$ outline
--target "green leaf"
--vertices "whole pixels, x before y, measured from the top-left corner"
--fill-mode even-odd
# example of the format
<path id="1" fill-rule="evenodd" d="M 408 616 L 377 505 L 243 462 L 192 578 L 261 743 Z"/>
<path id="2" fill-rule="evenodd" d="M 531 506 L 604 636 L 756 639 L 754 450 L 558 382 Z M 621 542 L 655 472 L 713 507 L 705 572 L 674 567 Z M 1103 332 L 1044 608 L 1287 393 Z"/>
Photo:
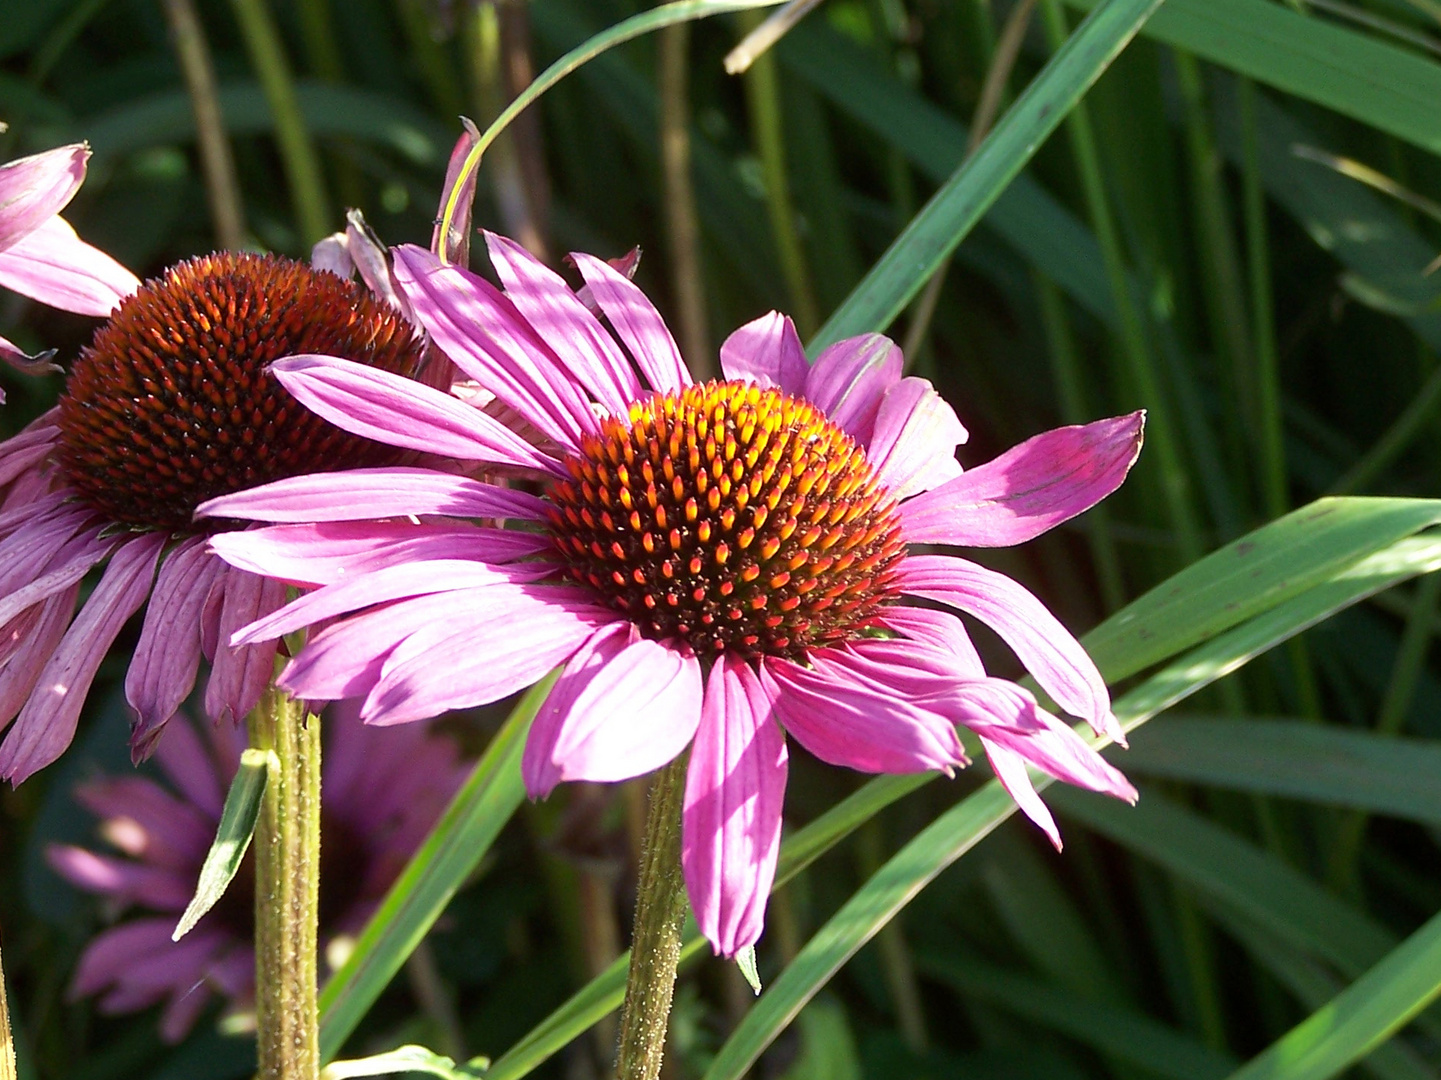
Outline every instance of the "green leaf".
<path id="1" fill-rule="evenodd" d="M 453 1059 L 437 1054 L 425 1047 L 417 1045 L 405 1045 L 394 1050 L 364 1058 L 333 1062 L 321 1071 L 319 1080 L 348 1080 L 352 1078 L 407 1073 L 418 1073 L 440 1077 L 444 1080 L 471 1080 L 482 1076 L 489 1063 L 485 1058 L 473 1059 L 464 1066 L 458 1067 Z"/>
<path id="2" fill-rule="evenodd" d="M 1434 825 L 1441 824 L 1441 743 L 1429 740 L 1382 736 L 1364 730 L 1346 729 L 1303 721 L 1174 716 L 1152 726 L 1124 758 L 1127 771 L 1233 789 L 1296 798 L 1329 805 L 1348 806 Z"/>
<path id="3" fill-rule="evenodd" d="M 1147 36 L 1176 46 L 1270 86 L 1327 107 L 1435 153 L 1441 152 L 1441 118 L 1433 104 L 1441 98 L 1441 66 L 1409 49 L 1264 0 L 1169 0 L 1146 28 Z M 1072 6 L 1089 10 L 1098 6 L 1098 0 L 1067 0 Z"/>
<path id="4" fill-rule="evenodd" d="M 183 913 L 172 935 L 172 941 L 179 941 L 223 895 L 239 868 L 252 839 L 258 817 L 261 797 L 271 771 L 279 765 L 273 751 L 251 748 L 243 751 L 223 807 L 215 838 L 201 867 L 195 894 Z"/>
<path id="5" fill-rule="evenodd" d="M 758 971 L 754 945 L 749 945 L 736 954 L 735 959 L 741 974 L 757 996 L 762 992 L 762 986 Z"/>
<path id="6" fill-rule="evenodd" d="M 1441 914 L 1437 915 L 1342 993 L 1232 1075 L 1232 1080 L 1323 1080 L 1336 1075 L 1377 1047 L 1441 993 Z"/>
<path id="7" fill-rule="evenodd" d="M 978 222 L 1057 125 L 1156 9 L 1161 0 L 1106 0 L 1078 28 L 998 122 L 992 132 L 915 217 L 809 345 L 812 354 L 831 343 L 856 334 L 885 329 Z"/>
<path id="8" fill-rule="evenodd" d="M 446 907 L 452 896 L 474 869 L 524 799 L 524 788 L 520 774 L 520 759 L 530 723 L 554 680 L 554 673 L 533 686 L 520 701 L 424 843 L 411 860 L 361 934 L 347 962 L 329 981 L 320 995 L 322 1061 L 331 1060 Z"/>

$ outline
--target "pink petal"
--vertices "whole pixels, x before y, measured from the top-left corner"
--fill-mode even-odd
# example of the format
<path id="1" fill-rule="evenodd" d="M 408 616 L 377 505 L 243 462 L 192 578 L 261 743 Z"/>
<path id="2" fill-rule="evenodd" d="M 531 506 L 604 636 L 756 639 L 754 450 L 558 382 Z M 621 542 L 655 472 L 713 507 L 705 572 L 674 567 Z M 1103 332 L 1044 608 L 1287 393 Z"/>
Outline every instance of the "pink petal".
<path id="1" fill-rule="evenodd" d="M 491 563 L 505 563 L 554 553 L 554 545 L 545 533 L 485 528 L 467 524 L 451 525 L 414 524 L 408 521 L 367 521 L 285 525 L 218 534 L 210 539 L 211 549 L 233 566 L 301 585 L 331 584 L 400 562 L 450 558 Z"/>
<path id="2" fill-rule="evenodd" d="M 572 656 L 541 709 L 528 739 L 522 769 L 531 797 L 545 797 L 557 782 L 579 780 L 610 782 L 624 780 L 653 771 L 679 755 L 692 738 L 701 717 L 702 687 L 699 663 L 691 650 L 641 638 L 627 622 L 601 628 Z"/>
<path id="3" fill-rule="evenodd" d="M 37 614 L 13 649 L 3 650 L 4 662 L 0 664 L 0 731 L 19 712 L 30 695 L 45 665 L 58 646 L 72 620 L 80 588 L 78 583 L 68 589 L 50 596 L 38 606 Z"/>
<path id="4" fill-rule="evenodd" d="M 539 338 L 548 346 L 562 366 L 612 414 L 624 415 L 630 403 L 641 396 L 642 389 L 631 365 L 594 315 L 587 309 L 561 277 L 508 238 L 486 230 L 485 235 L 492 263 L 508 297 Z"/>
<path id="5" fill-rule="evenodd" d="M 83 996 L 96 993 L 112 982 L 122 981 L 143 959 L 165 954 L 173 944 L 169 939 L 174 923 L 166 918 L 147 918 L 126 923 L 103 932 L 88 945 L 77 967 L 71 990 L 72 996 Z"/>
<path id="6" fill-rule="evenodd" d="M 218 630 L 219 638 L 205 695 L 206 714 L 215 722 L 240 723 L 258 704 L 274 675 L 276 648 L 273 644 L 235 646 L 228 644 L 235 632 L 278 608 L 285 602 L 284 583 L 227 567 L 218 585 L 224 590 Z"/>
<path id="7" fill-rule="evenodd" d="M 199 736 L 189 719 L 183 716 L 177 724 L 171 725 L 166 737 L 157 747 L 156 761 L 168 780 L 184 797 L 186 801 L 218 821 L 222 812 L 225 791 L 232 775 L 218 776 L 215 769 L 216 762 L 205 742 Z"/>
<path id="8" fill-rule="evenodd" d="M 999 457 L 901 505 L 904 538 L 910 543 L 931 543 L 978 547 L 999 547 L 1023 543 L 1086 510 L 1117 489 L 1140 453 L 1145 413 L 1140 411 L 1128 415 L 1049 431 L 1016 446 Z"/>
<path id="9" fill-rule="evenodd" d="M 93 527 L 80 535 L 70 536 L 69 522 L 58 522 L 59 528 L 39 525 L 19 530 L 0 544 L 0 552 L 6 565 L 0 572 L 0 587 L 13 590 L 0 597 L 0 627 L 4 627 L 29 607 L 76 584 L 95 566 L 104 560 L 116 546 L 115 537 L 101 539 L 98 528 Z M 18 582 L 27 578 L 27 583 L 16 588 Z"/>
<path id="10" fill-rule="evenodd" d="M 753 669 L 745 661 L 729 661 L 724 654 L 713 665 L 705 695 L 701 725 L 697 731 L 688 768 L 684 804 L 682 863 L 688 894 L 699 927 L 717 953 L 729 957 L 760 939 L 766 904 L 773 883 L 780 841 L 788 756 L 784 738 L 772 715 L 772 704 Z"/>
<path id="11" fill-rule="evenodd" d="M 353 521 L 371 518 L 402 517 L 435 514 L 467 518 L 544 520 L 548 505 L 536 496 L 459 476 L 421 468 L 391 467 L 330 472 L 292 477 L 209 500 L 197 508 L 196 517 L 241 518 L 273 522 Z"/>
<path id="12" fill-rule="evenodd" d="M 170 1046 L 181 1042 L 210 1003 L 212 995 L 207 985 L 200 983 L 175 992 L 162 1012 L 159 1029 L 162 1040 Z"/>
<path id="13" fill-rule="evenodd" d="M 0 251 L 9 246 L 65 207 L 83 182 L 89 151 L 83 144 L 73 144 L 17 159 L 0 166 Z"/>
<path id="14" fill-rule="evenodd" d="M 835 663 L 824 671 L 807 669 L 784 659 L 768 658 L 761 667 L 761 679 L 777 718 L 808 751 L 825 762 L 872 773 L 907 773 L 938 769 L 946 772 L 967 762 L 953 727 L 931 711 L 914 706 L 905 696 L 907 686 L 898 686 L 891 692 L 883 691 L 846 672 L 843 658 L 836 654 Z"/>
<path id="15" fill-rule="evenodd" d="M 643 292 L 627 277 L 596 257 L 581 253 L 572 253 L 572 258 L 600 308 L 644 374 L 652 389 L 661 392 L 677 391 L 691 384 L 692 379 L 674 339 L 660 314 Z"/>
<path id="16" fill-rule="evenodd" d="M 56 355 L 56 350 L 48 349 L 33 355 L 25 352 L 4 337 L 0 335 L 0 361 L 17 371 L 27 375 L 36 376 L 52 373 L 60 373 L 64 371 L 63 367 L 53 362 Z M 3 390 L 0 390 L 0 405 L 4 402 Z"/>
<path id="17" fill-rule="evenodd" d="M 326 586 L 293 601 L 277 612 L 243 627 L 230 640 L 233 646 L 271 640 L 311 625 L 376 604 L 434 593 L 458 591 L 488 585 L 532 581 L 553 572 L 548 565 L 525 564 L 503 567 L 465 560 L 443 559 L 400 563 Z"/>
<path id="18" fill-rule="evenodd" d="M 81 848 L 67 845 L 50 845 L 45 852 L 46 860 L 54 870 L 72 884 L 87 891 L 110 896 L 123 905 L 138 904 L 153 910 L 180 911 L 186 907 L 194 890 L 194 883 L 188 883 L 172 870 L 133 860 L 100 855 Z"/>
<path id="19" fill-rule="evenodd" d="M 869 445 L 883 396 L 902 377 L 903 357 L 899 348 L 883 335 L 873 333 L 843 340 L 828 347 L 817 358 L 807 374 L 804 397 L 822 410 L 830 419 L 864 446 Z"/>
<path id="20" fill-rule="evenodd" d="M 130 827 L 123 833 L 111 833 L 108 839 L 127 854 L 187 876 L 193 874 L 199 866 L 214 836 L 216 820 L 147 778 L 132 774 L 86 781 L 74 789 L 76 801 L 100 818 L 124 821 Z"/>
<path id="21" fill-rule="evenodd" d="M 791 318 L 773 311 L 733 331 L 720 348 L 721 370 L 727 379 L 751 382 L 764 387 L 774 387 L 794 396 L 803 395 L 809 368 L 802 345 Z"/>
<path id="22" fill-rule="evenodd" d="M 996 777 L 1023 813 L 1045 833 L 1058 852 L 1063 849 L 1059 830 L 1050 812 L 1036 792 L 1027 772 L 1025 760 L 1018 755 L 983 737 L 981 741 Z"/>
<path id="23" fill-rule="evenodd" d="M 882 398 L 866 454 L 879 480 L 894 498 L 902 499 L 937 486 L 961 475 L 962 470 L 954 455 L 956 447 L 969 436 L 952 409 L 925 379 L 904 378 L 889 389 Z"/>
<path id="24" fill-rule="evenodd" d="M 971 614 L 993 628 L 1015 652 L 1042 688 L 1065 710 L 1086 720 L 1097 731 L 1124 745 L 1124 735 L 1110 708 L 1110 698 L 1102 676 L 1079 643 L 1036 597 L 1008 577 L 962 559 L 938 555 L 923 555 L 906 557 L 898 568 L 897 585 L 906 593 L 935 600 Z"/>
<path id="25" fill-rule="evenodd" d="M 533 683 L 572 654 L 598 627 L 615 620 L 615 613 L 578 601 L 575 590 L 509 585 L 496 585 L 454 592 L 459 614 L 423 628 L 397 645 L 384 662 L 381 678 L 368 695 L 362 714 L 367 723 L 392 724 L 433 717 L 452 709 L 488 704 Z"/>
<path id="26" fill-rule="evenodd" d="M 985 676 L 984 665 L 960 619 L 951 613 L 916 607 L 890 605 L 883 609 L 883 618 L 886 625 L 913 640 L 933 647 L 950 657 L 961 674 L 977 677 Z"/>
<path id="27" fill-rule="evenodd" d="M 132 755 L 137 761 L 149 756 L 161 729 L 193 689 L 201 656 L 201 615 L 211 588 L 223 569 L 223 564 L 206 550 L 204 537 L 191 537 L 179 544 L 161 565 L 125 682 L 126 700 L 135 714 L 131 734 Z"/>
<path id="28" fill-rule="evenodd" d="M 139 280 L 110 256 L 81 240 L 63 218 L 51 217 L 26 235 L 0 251 L 0 285 L 58 309 L 94 316 L 107 316 L 125 298 L 139 288 Z"/>
<path id="29" fill-rule="evenodd" d="M 472 208 L 479 168 L 472 168 L 466 173 L 462 182 L 462 170 L 472 150 L 480 140 L 480 132 L 469 118 L 460 117 L 465 130 L 452 149 L 448 162 L 432 235 L 431 250 L 448 262 L 468 266 L 471 235 Z M 453 198 L 456 208 L 442 252 L 441 222 Z"/>
<path id="30" fill-rule="evenodd" d="M 16 785 L 56 759 L 69 745 L 90 684 L 111 643 L 130 616 L 146 601 L 165 537 L 160 534 L 148 534 L 127 542 L 116 551 L 101 579 L 42 672 L 35 687 L 0 748 L 0 775 Z"/>
<path id="31" fill-rule="evenodd" d="M 445 393 L 410 379 L 341 358 L 296 354 L 273 363 L 270 370 L 294 397 L 311 410 L 342 429 L 384 443 L 448 457 L 562 473 L 559 462 L 535 449 L 495 419 Z"/>
<path id="32" fill-rule="evenodd" d="M 441 266 L 431 254 L 410 244 L 394 249 L 394 273 L 417 318 L 439 346 L 459 367 L 565 449 L 578 449 L 581 433 L 598 431 L 598 423 L 588 403 L 546 343 L 541 340 L 509 299 L 483 279 L 456 266 Z"/>

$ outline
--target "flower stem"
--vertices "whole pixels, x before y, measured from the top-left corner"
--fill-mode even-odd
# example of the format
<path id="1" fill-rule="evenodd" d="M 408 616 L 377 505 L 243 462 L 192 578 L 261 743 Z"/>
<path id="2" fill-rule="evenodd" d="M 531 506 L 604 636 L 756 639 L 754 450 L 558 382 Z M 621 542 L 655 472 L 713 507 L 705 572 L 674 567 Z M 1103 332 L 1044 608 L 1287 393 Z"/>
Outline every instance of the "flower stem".
<path id="1" fill-rule="evenodd" d="M 616 1073 L 619 1080 L 656 1080 L 662 1061 L 681 943 L 681 933 L 686 901 L 680 858 L 682 809 L 686 763 L 682 755 L 658 773 L 652 789 L 640 866 L 630 965 L 622 1014 Z"/>
<path id="2" fill-rule="evenodd" d="M 259 1080 L 315 1080 L 319 1073 L 318 1009 L 317 1004 L 319 836 L 320 828 L 320 720 L 277 688 L 271 688 L 249 718 L 250 741 L 253 747 L 274 751 L 279 764 L 266 783 L 253 844 L 255 854 L 256 996 Z"/>
<path id="3" fill-rule="evenodd" d="M 14 1080 L 17 1076 L 17 1064 L 10 1024 L 4 979 L 3 967 L 0 967 L 0 1080 Z"/>

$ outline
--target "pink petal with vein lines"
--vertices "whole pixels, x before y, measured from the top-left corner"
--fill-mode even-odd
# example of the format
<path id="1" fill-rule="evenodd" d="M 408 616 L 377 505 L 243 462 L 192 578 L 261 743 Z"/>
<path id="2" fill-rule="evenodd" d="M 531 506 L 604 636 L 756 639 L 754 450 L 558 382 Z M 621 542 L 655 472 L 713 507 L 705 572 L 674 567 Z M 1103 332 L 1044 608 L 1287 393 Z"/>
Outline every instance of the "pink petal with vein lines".
<path id="1" fill-rule="evenodd" d="M 558 782 L 577 780 L 612 782 L 639 776 L 661 767 L 682 752 L 693 736 L 701 717 L 702 687 L 699 663 L 690 649 L 641 638 L 629 623 L 619 623 L 601 628 L 572 656 L 541 708 L 527 742 L 521 770 L 531 797 L 544 797 Z"/>
<path id="2" fill-rule="evenodd" d="M 291 522 L 348 521 L 433 514 L 467 518 L 514 518 L 522 520 L 544 520 L 547 505 L 536 496 L 447 473 L 421 468 L 391 467 L 319 473 L 284 479 L 206 501 L 196 509 L 197 518 L 214 517 L 247 519 L 282 523 Z"/>
<path id="3" fill-rule="evenodd" d="M 9 246 L 65 207 L 83 182 L 89 151 L 83 144 L 73 144 L 17 159 L 0 166 L 0 251 Z"/>
<path id="4" fill-rule="evenodd" d="M 571 256 L 600 308 L 633 357 L 653 389 L 662 393 L 680 390 L 692 383 L 691 375 L 681 357 L 679 349 L 663 319 L 641 289 L 603 260 L 578 252 Z"/>
<path id="5" fill-rule="evenodd" d="M 712 667 L 687 773 L 683 815 L 682 865 L 688 893 L 699 927 L 717 953 L 729 957 L 760 939 L 767 901 L 775 877 L 789 759 L 783 735 L 772 715 L 771 701 L 748 662 L 731 662 L 722 654 Z"/>
<path id="6" fill-rule="evenodd" d="M 905 558 L 898 567 L 897 586 L 906 593 L 932 599 L 973 615 L 990 626 L 1007 642 L 1044 690 L 1065 710 L 1086 720 L 1095 729 L 1125 746 L 1123 733 L 1111 710 L 1109 695 L 1101 675 L 1078 641 L 1033 594 L 1007 577 L 965 560 L 941 555 L 921 555 Z"/>
<path id="7" fill-rule="evenodd" d="M 276 647 L 272 644 L 233 646 L 228 643 L 237 630 L 278 609 L 285 601 L 285 584 L 226 566 L 216 587 L 224 589 L 218 628 L 218 641 L 205 694 L 205 712 L 215 722 L 239 723 L 255 708 L 273 677 Z"/>
<path id="8" fill-rule="evenodd" d="M 764 387 L 773 387 L 793 396 L 803 395 L 809 365 L 793 322 L 788 316 L 773 311 L 742 326 L 730 334 L 720 349 L 721 368 L 726 379 L 752 382 Z"/>
<path id="9" fill-rule="evenodd" d="M 983 737 L 981 741 L 996 777 L 1023 813 L 1045 833 L 1057 851 L 1062 850 L 1062 842 L 1058 828 L 1051 813 L 1037 794 L 1028 774 L 1025 761 L 1022 757 Z"/>
<path id="10" fill-rule="evenodd" d="M 140 281 L 110 256 L 82 240 L 62 218 L 52 217 L 0 252 L 0 285 L 58 309 L 93 316 L 107 316 L 125 298 L 138 289 Z"/>
<path id="11" fill-rule="evenodd" d="M 270 370 L 293 396 L 311 410 L 342 429 L 383 443 L 466 460 L 473 460 L 564 474 L 559 462 L 535 449 L 495 419 L 445 393 L 418 382 L 376 368 L 335 357 L 296 354 L 273 363 Z"/>
<path id="12" fill-rule="evenodd" d="M 901 351 L 892 341 L 880 334 L 867 334 L 837 342 L 823 351 L 807 373 L 804 397 L 818 407 L 838 426 L 866 447 L 870 443 L 882 398 L 901 377 L 903 362 Z"/>
<path id="13" fill-rule="evenodd" d="M 876 476 L 893 498 L 902 499 L 937 486 L 961 474 L 962 468 L 955 458 L 955 448 L 969 436 L 952 409 L 935 391 L 929 381 L 913 377 L 902 379 L 888 390 L 882 399 L 866 454 Z"/>
<path id="14" fill-rule="evenodd" d="M 900 508 L 904 538 L 911 543 L 931 543 L 977 547 L 1003 547 L 1025 542 L 1091 507 L 1118 488 L 1141 450 L 1145 413 L 1141 410 L 1129 415 L 1048 431 L 1016 446 L 999 457 L 903 504 Z"/>

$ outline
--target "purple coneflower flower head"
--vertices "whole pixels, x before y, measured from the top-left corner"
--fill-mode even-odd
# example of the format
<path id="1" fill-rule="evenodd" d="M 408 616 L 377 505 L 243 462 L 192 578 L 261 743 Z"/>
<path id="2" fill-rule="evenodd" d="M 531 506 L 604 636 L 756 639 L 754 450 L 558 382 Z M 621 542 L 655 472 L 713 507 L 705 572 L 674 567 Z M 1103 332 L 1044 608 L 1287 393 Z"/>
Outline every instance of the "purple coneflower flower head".
<path id="1" fill-rule="evenodd" d="M 122 298 L 138 286 L 135 276 L 109 256 L 78 238 L 73 228 L 59 216 L 84 181 L 89 150 L 82 144 L 74 144 L 0 164 L 0 285 L 59 309 L 97 317 L 109 314 Z M 50 369 L 50 355 L 31 356 L 0 336 L 0 359 L 20 370 L 34 373 Z"/>
<path id="2" fill-rule="evenodd" d="M 211 662 L 204 707 L 212 720 L 239 719 L 255 706 L 273 674 L 276 643 L 231 647 L 232 632 L 281 606 L 284 585 L 229 566 L 206 549 L 208 536 L 236 522 L 192 523 L 192 509 L 205 499 L 282 477 L 397 461 L 400 451 L 342 431 L 298 405 L 267 372 L 270 362 L 289 353 L 322 351 L 391 373 L 415 375 L 426 346 L 412 324 L 361 286 L 281 257 L 220 253 L 183 262 L 128 295 L 74 364 L 58 406 L 0 446 L 0 730 L 14 720 L 0 745 L 0 776 L 17 783 L 56 758 L 71 741 L 86 693 L 102 658 L 127 620 L 143 606 L 146 614 L 126 679 L 126 695 L 135 715 L 131 750 L 138 761 L 152 750 L 161 728 L 194 687 L 202 655 Z M 102 563 L 105 571 L 77 614 L 81 578 Z"/>
<path id="3" fill-rule="evenodd" d="M 224 797 L 246 743 L 243 728 L 210 725 L 205 739 L 182 716 L 159 746 L 155 757 L 166 784 L 143 776 L 105 777 L 79 784 L 74 796 L 100 820 L 99 833 L 113 850 L 101 853 L 74 846 L 52 846 L 46 854 L 51 865 L 72 884 L 106 898 L 115 914 L 129 915 L 97 936 L 83 952 L 70 992 L 76 997 L 99 995 L 100 1010 L 113 1014 L 140 1010 L 164 1001 L 160 1030 L 166 1041 L 179 1041 L 215 997 L 226 999 L 237 1013 L 250 1009 L 254 993 L 253 884 L 250 855 L 221 901 L 178 943 L 170 938 L 195 889 L 200 867 L 216 832 Z M 341 706 L 326 725 L 322 782 L 321 945 L 358 933 L 467 774 L 452 741 L 419 725 L 387 731 L 360 724 L 353 708 Z"/>
<path id="4" fill-rule="evenodd" d="M 609 330 L 556 275 L 505 238 L 486 237 L 504 291 L 415 247 L 397 249 L 394 271 L 419 321 L 454 362 L 541 436 L 531 444 L 455 398 L 338 359 L 293 356 L 273 368 L 288 390 L 334 423 L 379 441 L 534 473 L 539 494 L 425 470 L 376 469 L 297 478 L 214 500 L 199 513 L 281 523 L 214 538 L 213 547 L 236 566 L 319 588 L 240 632 L 238 642 L 266 641 L 300 626 L 325 623 L 283 673 L 281 684 L 304 699 L 362 697 L 365 720 L 389 725 L 500 699 L 559 665 L 562 669 L 528 736 L 522 772 L 535 798 L 566 780 L 617 781 L 652 771 L 690 746 L 683 828 L 683 870 L 698 923 L 717 951 L 729 955 L 757 940 L 776 864 L 787 763 L 786 732 L 822 760 L 869 772 L 949 771 L 966 763 L 955 725 L 973 729 L 1018 804 L 1059 845 L 1055 824 L 1028 780 L 1027 763 L 1069 782 L 1133 800 L 1132 785 L 1020 686 L 987 676 L 956 612 L 968 613 L 997 630 L 1059 706 L 1115 740 L 1121 737 L 1103 680 L 1079 644 L 1038 599 L 1010 579 L 956 555 L 912 553 L 910 545 L 995 546 L 1025 541 L 1089 507 L 1119 486 L 1141 447 L 1141 413 L 1043 434 L 966 473 L 953 456 L 965 429 L 926 380 L 903 377 L 901 351 L 879 334 L 839 341 L 808 365 L 790 320 L 774 313 L 737 330 L 720 350 L 724 381 L 694 384 L 659 313 L 625 276 L 588 254 L 573 258 Z M 472 524 L 463 519 L 507 519 L 515 529 Z"/>

